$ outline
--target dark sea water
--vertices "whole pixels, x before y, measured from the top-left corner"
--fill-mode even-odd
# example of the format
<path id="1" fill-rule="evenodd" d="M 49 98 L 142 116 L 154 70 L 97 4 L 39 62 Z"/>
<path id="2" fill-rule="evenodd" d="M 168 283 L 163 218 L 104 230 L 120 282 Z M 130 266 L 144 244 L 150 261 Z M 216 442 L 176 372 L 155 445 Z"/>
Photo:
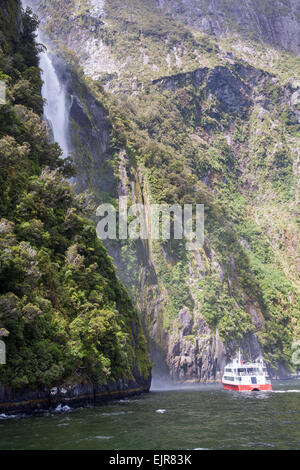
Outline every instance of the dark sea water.
<path id="1" fill-rule="evenodd" d="M 300 380 L 293 381 L 279 381 L 273 383 L 274 391 L 265 393 L 259 392 L 242 393 L 223 391 L 220 385 L 209 385 L 186 387 L 169 390 L 154 390 L 148 394 L 98 407 L 63 411 L 58 411 L 40 416 L 7 418 L 4 416 L 0 417 L 0 449 L 77 449 L 142 450 L 241 449 L 300 449 Z"/>

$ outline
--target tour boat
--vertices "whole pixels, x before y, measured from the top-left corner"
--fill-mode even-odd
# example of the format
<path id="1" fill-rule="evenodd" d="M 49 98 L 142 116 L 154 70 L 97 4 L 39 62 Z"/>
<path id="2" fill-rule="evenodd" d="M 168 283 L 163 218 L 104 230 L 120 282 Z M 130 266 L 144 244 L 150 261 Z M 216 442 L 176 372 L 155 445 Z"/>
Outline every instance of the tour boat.
<path id="1" fill-rule="evenodd" d="M 241 356 L 239 351 L 239 357 L 233 360 L 233 362 L 226 365 L 222 380 L 223 388 L 227 390 L 238 391 L 240 392 L 245 391 L 272 391 L 272 384 L 263 359 L 247 363 L 241 360 Z"/>

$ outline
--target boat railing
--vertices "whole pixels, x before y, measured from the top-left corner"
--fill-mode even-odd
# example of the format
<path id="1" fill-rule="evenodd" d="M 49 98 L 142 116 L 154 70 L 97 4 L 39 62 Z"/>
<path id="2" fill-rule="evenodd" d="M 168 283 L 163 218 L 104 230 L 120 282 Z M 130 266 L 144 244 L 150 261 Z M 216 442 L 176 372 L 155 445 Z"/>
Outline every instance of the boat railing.
<path id="1" fill-rule="evenodd" d="M 267 374 L 265 372 L 261 370 L 253 371 L 245 371 L 239 372 L 241 371 L 230 370 L 232 371 L 225 370 L 225 372 L 223 373 L 229 374 L 240 377 L 247 376 L 263 376 Z"/>

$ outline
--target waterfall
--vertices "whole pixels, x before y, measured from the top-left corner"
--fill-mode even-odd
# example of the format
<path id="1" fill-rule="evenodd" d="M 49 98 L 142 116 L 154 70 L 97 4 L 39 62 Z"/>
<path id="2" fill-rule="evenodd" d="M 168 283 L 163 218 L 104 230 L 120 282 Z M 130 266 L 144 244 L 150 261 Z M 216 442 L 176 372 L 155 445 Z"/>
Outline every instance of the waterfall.
<path id="1" fill-rule="evenodd" d="M 61 83 L 48 52 L 47 51 L 40 54 L 40 67 L 43 73 L 42 77 L 44 82 L 42 93 L 43 98 L 46 99 L 46 103 L 44 107 L 44 112 L 45 120 L 48 122 L 52 129 L 54 141 L 58 142 L 63 152 L 63 157 L 66 158 L 69 154 L 68 136 L 69 108 L 65 89 Z"/>
<path id="2" fill-rule="evenodd" d="M 48 49 L 40 54 L 40 67 L 42 71 L 42 78 L 44 82 L 42 89 L 42 96 L 46 101 L 44 108 L 44 117 L 52 130 L 53 140 L 59 144 L 63 153 L 63 159 L 70 155 L 69 140 L 69 134 L 68 130 L 69 126 L 69 102 L 65 88 L 61 82 L 53 63 L 47 42 L 42 38 L 39 31 L 36 42 L 44 44 Z M 30 0 L 23 0 L 22 5 L 25 10 L 27 6 L 34 10 Z"/>

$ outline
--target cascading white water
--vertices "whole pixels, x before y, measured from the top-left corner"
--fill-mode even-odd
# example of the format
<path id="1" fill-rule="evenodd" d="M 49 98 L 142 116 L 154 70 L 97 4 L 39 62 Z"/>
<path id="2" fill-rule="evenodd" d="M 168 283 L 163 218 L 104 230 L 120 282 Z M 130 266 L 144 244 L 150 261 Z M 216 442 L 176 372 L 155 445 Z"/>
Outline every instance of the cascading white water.
<path id="1" fill-rule="evenodd" d="M 53 135 L 54 141 L 59 144 L 63 152 L 63 159 L 70 155 L 70 151 L 68 141 L 69 113 L 69 107 L 65 88 L 60 81 L 48 51 L 46 50 L 40 54 L 40 67 L 42 71 L 42 78 L 44 82 L 42 89 L 42 95 L 46 102 L 44 108 L 44 117 L 51 127 Z M 22 5 L 25 10 L 27 6 L 33 9 L 30 0 L 23 0 Z M 39 32 L 37 39 L 37 42 L 47 46 L 46 42 L 41 37 Z"/>
<path id="2" fill-rule="evenodd" d="M 44 83 L 42 90 L 42 95 L 46 102 L 44 109 L 45 118 L 51 126 L 53 133 L 54 141 L 58 142 L 63 152 L 63 157 L 65 158 L 69 155 L 68 136 L 68 111 L 69 109 L 65 90 L 63 86 L 60 82 L 58 76 L 48 53 L 45 52 L 40 55 L 40 67 L 43 72 L 42 76 Z"/>

